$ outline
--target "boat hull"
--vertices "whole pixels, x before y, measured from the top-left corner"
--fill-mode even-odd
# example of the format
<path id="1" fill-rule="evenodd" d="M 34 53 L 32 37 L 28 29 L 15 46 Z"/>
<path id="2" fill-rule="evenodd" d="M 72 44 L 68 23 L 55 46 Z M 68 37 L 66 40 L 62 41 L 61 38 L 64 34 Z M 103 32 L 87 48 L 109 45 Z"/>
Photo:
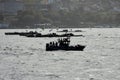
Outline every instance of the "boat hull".
<path id="1" fill-rule="evenodd" d="M 77 47 L 73 46 L 65 47 L 55 47 L 49 46 L 51 47 L 46 47 L 46 51 L 56 51 L 60 50 L 67 51 L 84 51 L 85 46 L 81 46 L 81 45 Z"/>

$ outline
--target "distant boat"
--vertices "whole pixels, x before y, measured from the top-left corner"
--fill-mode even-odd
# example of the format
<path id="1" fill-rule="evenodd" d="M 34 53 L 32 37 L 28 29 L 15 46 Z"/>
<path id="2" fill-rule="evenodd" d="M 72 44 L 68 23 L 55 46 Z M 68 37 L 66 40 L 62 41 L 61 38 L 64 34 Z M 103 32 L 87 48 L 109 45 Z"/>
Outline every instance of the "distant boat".
<path id="1" fill-rule="evenodd" d="M 69 30 L 65 29 L 61 31 L 56 31 L 59 32 L 69 32 L 67 31 Z"/>
<path id="2" fill-rule="evenodd" d="M 5 35 L 19 35 L 21 33 L 19 32 L 6 32 Z"/>
<path id="3" fill-rule="evenodd" d="M 85 47 L 84 45 L 78 45 L 80 44 L 73 46 L 68 45 L 70 44 L 70 38 L 66 37 L 68 38 L 58 39 L 58 41 L 56 42 L 51 42 L 46 44 L 46 51 L 55 51 L 59 50 L 72 51 L 83 51 Z"/>
<path id="4" fill-rule="evenodd" d="M 57 31 L 58 32 L 84 32 L 81 30 L 73 30 L 71 29 L 70 31 L 66 29 L 65 30 Z"/>
<path id="5" fill-rule="evenodd" d="M 76 30 L 73 32 L 84 32 L 81 30 Z"/>
<path id="6" fill-rule="evenodd" d="M 18 35 L 23 36 L 29 34 L 36 34 L 38 32 L 34 31 L 36 32 L 31 31 L 29 32 L 6 32 L 5 35 Z"/>

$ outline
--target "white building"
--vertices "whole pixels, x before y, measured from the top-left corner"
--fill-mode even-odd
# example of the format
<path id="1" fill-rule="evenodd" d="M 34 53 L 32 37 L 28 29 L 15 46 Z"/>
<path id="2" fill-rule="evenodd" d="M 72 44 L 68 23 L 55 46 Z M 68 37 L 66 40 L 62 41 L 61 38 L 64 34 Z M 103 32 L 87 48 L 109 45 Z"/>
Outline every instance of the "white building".
<path id="1" fill-rule="evenodd" d="M 4 29 L 9 27 L 9 24 L 1 23 L 0 24 L 0 29 Z"/>
<path id="2" fill-rule="evenodd" d="M 22 1 L 18 0 L 2 0 L 4 1 L 0 2 L 0 13 L 4 14 L 5 15 L 16 15 L 18 11 L 23 10 L 24 10 L 24 5 Z"/>

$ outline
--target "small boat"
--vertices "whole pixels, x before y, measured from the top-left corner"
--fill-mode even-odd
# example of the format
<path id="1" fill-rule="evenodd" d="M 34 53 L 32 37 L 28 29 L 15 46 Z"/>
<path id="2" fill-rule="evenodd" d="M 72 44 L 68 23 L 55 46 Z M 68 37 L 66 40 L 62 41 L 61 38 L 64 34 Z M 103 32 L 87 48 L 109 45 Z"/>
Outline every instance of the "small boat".
<path id="1" fill-rule="evenodd" d="M 18 35 L 23 36 L 29 34 L 37 34 L 37 32 L 30 31 L 28 32 L 6 32 L 5 35 Z"/>
<path id="2" fill-rule="evenodd" d="M 6 32 L 5 35 L 19 35 L 21 33 L 19 32 Z"/>
<path id="3" fill-rule="evenodd" d="M 85 47 L 84 45 L 78 45 L 80 44 L 73 46 L 68 45 L 70 44 L 70 38 L 68 37 L 66 38 L 60 39 L 59 38 L 57 42 L 51 42 L 46 44 L 46 51 L 55 51 L 59 50 L 70 51 L 83 51 Z"/>
<path id="4" fill-rule="evenodd" d="M 66 29 L 65 29 L 61 31 L 56 31 L 59 32 L 70 32 Z"/>
<path id="5" fill-rule="evenodd" d="M 67 29 L 60 31 L 56 31 L 59 32 L 85 32 L 81 30 L 74 30 L 70 29 L 72 30 L 65 30 Z"/>
<path id="6" fill-rule="evenodd" d="M 76 30 L 73 32 L 84 32 L 81 30 Z"/>

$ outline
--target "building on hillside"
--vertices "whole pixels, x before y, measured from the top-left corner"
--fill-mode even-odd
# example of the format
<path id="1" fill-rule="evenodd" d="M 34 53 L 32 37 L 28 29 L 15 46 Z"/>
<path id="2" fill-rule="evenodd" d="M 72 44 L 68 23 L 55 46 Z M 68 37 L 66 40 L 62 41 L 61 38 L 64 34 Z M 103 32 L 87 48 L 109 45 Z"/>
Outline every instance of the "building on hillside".
<path id="1" fill-rule="evenodd" d="M 50 4 L 54 3 L 53 2 L 53 0 L 24 0 L 25 8 L 25 10 L 32 10 L 41 11 L 50 9 Z"/>
<path id="2" fill-rule="evenodd" d="M 9 27 L 9 24 L 5 23 L 0 23 L 0 29 L 5 29 Z"/>
<path id="3" fill-rule="evenodd" d="M 50 7 L 54 10 L 58 10 L 56 11 L 62 10 L 69 11 L 74 10 L 79 7 L 77 6 L 81 4 L 80 3 L 79 0 L 52 0 L 52 4 L 51 2 L 52 6 L 51 4 L 52 7 Z"/>
<path id="4" fill-rule="evenodd" d="M 22 1 L 20 0 L 0 0 L 0 28 L 8 28 L 9 26 L 9 25 L 13 19 L 15 19 L 16 14 L 17 16 L 18 11 L 20 11 L 24 10 L 24 5 Z"/>
<path id="5" fill-rule="evenodd" d="M 0 13 L 4 14 L 5 15 L 16 15 L 18 11 L 23 10 L 24 10 L 24 5 L 22 1 L 18 0 L 1 0 L 0 3 Z"/>

